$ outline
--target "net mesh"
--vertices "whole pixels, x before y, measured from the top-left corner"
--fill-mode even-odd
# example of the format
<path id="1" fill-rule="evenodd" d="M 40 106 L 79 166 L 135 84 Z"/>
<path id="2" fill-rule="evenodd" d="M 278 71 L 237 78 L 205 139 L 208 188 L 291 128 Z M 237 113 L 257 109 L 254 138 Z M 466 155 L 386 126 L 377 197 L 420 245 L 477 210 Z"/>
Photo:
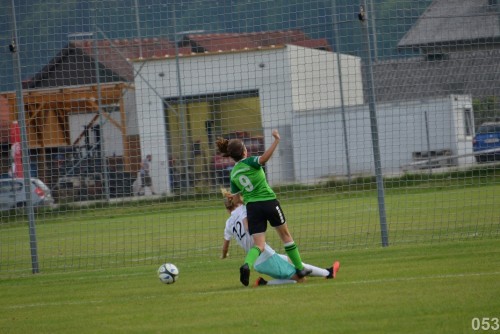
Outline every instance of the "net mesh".
<path id="1" fill-rule="evenodd" d="M 273 141 L 272 129 L 280 130 L 281 142 L 265 168 L 267 179 L 280 201 L 290 229 L 302 252 L 467 240 L 474 238 L 498 238 L 500 231 L 500 104 L 499 5 L 494 1 L 366 0 L 355 4 L 350 1 L 159 1 L 155 0 L 101 1 L 0 1 L 0 31 L 4 45 L 0 59 L 1 156 L 0 161 L 0 276 L 42 271 L 81 270 L 160 263 L 177 259 L 203 260 L 219 257 L 227 215 L 219 188 L 230 188 L 230 174 L 235 162 L 217 152 L 217 138 L 242 139 L 250 156 L 262 155 Z M 269 227 L 266 240 L 279 251 L 283 248 L 277 234 Z M 231 252 L 243 258 L 242 252 L 233 244 Z"/>

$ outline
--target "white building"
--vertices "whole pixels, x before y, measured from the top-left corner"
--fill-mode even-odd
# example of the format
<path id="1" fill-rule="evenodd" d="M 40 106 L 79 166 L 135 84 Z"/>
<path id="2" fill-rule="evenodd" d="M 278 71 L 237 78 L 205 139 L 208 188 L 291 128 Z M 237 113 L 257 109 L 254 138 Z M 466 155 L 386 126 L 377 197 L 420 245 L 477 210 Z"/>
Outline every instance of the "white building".
<path id="1" fill-rule="evenodd" d="M 272 128 L 280 128 L 283 139 L 279 150 L 268 165 L 268 175 L 270 183 L 277 183 L 283 180 L 290 181 L 294 179 L 292 166 L 293 160 L 292 136 L 290 132 L 296 112 L 307 111 L 339 107 L 341 103 L 341 96 L 337 62 L 338 54 L 330 52 L 290 45 L 279 47 L 273 47 L 222 53 L 198 54 L 179 57 L 179 65 L 181 92 L 183 97 L 190 97 L 229 94 L 252 91 L 257 93 L 261 125 L 265 140 L 271 139 Z M 153 179 L 158 180 L 155 185 L 160 192 L 170 192 L 168 163 L 170 145 L 165 123 L 165 101 L 179 96 L 176 59 L 171 57 L 162 59 L 134 60 L 134 70 L 139 73 L 135 78 L 138 123 L 143 155 L 151 153 L 155 157 L 153 161 Z M 340 55 L 343 76 L 342 83 L 345 105 L 349 106 L 362 104 L 363 100 L 360 58 L 348 55 Z M 238 119 L 230 120 L 237 123 Z M 188 128 L 194 124 L 189 123 Z"/>
<path id="2" fill-rule="evenodd" d="M 157 190 L 170 194 L 171 188 L 168 164 L 172 144 L 166 123 L 166 101 L 209 96 L 250 92 L 258 97 L 259 119 L 267 147 L 272 139 L 271 130 L 278 127 L 282 136 L 279 148 L 267 166 L 268 181 L 272 184 L 291 182 L 315 182 L 323 177 L 374 174 L 369 107 L 364 105 L 360 58 L 291 45 L 250 50 L 178 56 L 178 65 L 174 57 L 134 61 L 136 93 L 138 126 L 143 154 L 153 154 L 153 176 Z M 472 104 L 469 96 L 452 95 L 440 98 L 377 105 L 377 120 L 383 173 L 398 173 L 406 166 L 425 158 L 428 152 L 437 155 L 451 155 L 449 163 L 461 165 L 473 162 L 473 157 L 455 157 L 472 152 Z M 187 143 L 192 141 L 195 121 L 186 119 L 183 130 L 187 137 L 180 140 Z M 237 124 L 241 120 L 236 117 L 226 122 Z M 338 76 L 338 58 L 341 66 L 342 80 Z M 344 109 L 342 107 L 341 86 L 343 91 Z M 344 138 L 346 130 L 348 155 Z M 341 119 L 345 112 L 345 124 Z M 180 108 L 173 113 L 181 113 Z"/>

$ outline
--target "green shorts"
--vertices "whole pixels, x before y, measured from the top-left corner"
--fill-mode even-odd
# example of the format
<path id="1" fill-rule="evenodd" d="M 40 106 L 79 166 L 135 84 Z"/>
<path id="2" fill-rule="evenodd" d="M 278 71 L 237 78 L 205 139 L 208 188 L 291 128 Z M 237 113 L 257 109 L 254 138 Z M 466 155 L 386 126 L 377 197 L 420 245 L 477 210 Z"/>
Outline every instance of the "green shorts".
<path id="1" fill-rule="evenodd" d="M 291 263 L 286 260 L 286 256 L 278 254 L 275 252 L 271 254 L 263 252 L 255 263 L 253 268 L 260 273 L 265 274 L 273 278 L 278 279 L 291 279 L 296 273 L 295 267 Z"/>

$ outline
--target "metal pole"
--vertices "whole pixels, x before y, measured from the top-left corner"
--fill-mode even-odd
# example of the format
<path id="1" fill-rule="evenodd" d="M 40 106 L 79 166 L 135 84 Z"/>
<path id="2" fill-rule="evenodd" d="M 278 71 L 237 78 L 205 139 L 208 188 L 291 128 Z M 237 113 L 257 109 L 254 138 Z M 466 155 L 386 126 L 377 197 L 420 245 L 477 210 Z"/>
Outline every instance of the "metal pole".
<path id="1" fill-rule="evenodd" d="M 142 39 L 140 26 L 140 22 L 138 9 L 138 5 L 137 0 L 134 0 L 135 10 L 135 16 L 137 32 L 138 37 L 139 41 L 139 53 L 140 59 L 143 59 L 142 43 Z"/>
<path id="2" fill-rule="evenodd" d="M 187 145 L 188 138 L 186 122 L 186 110 L 184 102 L 182 93 L 181 80 L 178 45 L 177 44 L 177 40 L 175 40 L 176 64 L 177 81 L 179 102 L 178 101 L 179 109 L 179 121 L 181 124 L 181 128 L 182 136 L 181 140 L 182 144 L 182 151 L 184 163 L 185 183 L 185 187 L 189 188 L 190 181 L 189 168 L 188 164 L 189 162 L 188 158 Z"/>
<path id="3" fill-rule="evenodd" d="M 17 24 L 14 0 L 11 0 L 11 4 L 13 28 L 13 39 L 10 48 L 13 55 L 14 73 L 14 77 L 16 81 L 17 111 L 18 109 L 18 122 L 20 127 L 23 171 L 24 185 L 27 202 L 26 210 L 29 221 L 29 232 L 30 248 L 32 267 L 32 273 L 34 274 L 39 272 L 39 266 L 37 250 L 37 242 L 35 218 L 32 198 L 31 193 L 31 182 L 28 140 L 26 129 L 25 111 L 22 87 L 21 74 L 21 65 L 19 51 L 19 45 L 17 33 Z"/>
<path id="4" fill-rule="evenodd" d="M 339 51 L 340 39 L 339 40 L 338 25 L 336 7 L 336 1 L 332 0 L 332 13 L 333 25 L 335 37 L 336 52 L 337 56 L 337 64 L 339 79 L 339 85 L 341 101 L 341 111 L 343 131 L 344 142 L 345 154 L 346 158 L 347 172 L 348 180 L 351 181 L 350 159 L 348 138 L 346 120 L 345 105 L 344 98 L 343 81 L 341 61 L 341 55 Z M 333 12 L 335 9 L 335 13 Z"/>
<path id="5" fill-rule="evenodd" d="M 188 151 L 188 139 L 186 119 L 186 108 L 183 97 L 182 88 L 180 67 L 179 54 L 179 49 L 177 41 L 177 36 L 182 32 L 177 32 L 176 29 L 177 29 L 176 20 L 177 13 L 174 4 L 174 14 L 173 18 L 174 28 L 175 58 L 176 64 L 177 88 L 178 88 L 179 108 L 179 121 L 181 124 L 181 128 L 182 136 L 181 140 L 182 144 L 182 151 L 184 163 L 183 163 L 185 178 L 185 188 L 188 189 L 190 184 L 189 166 Z"/>
<path id="6" fill-rule="evenodd" d="M 104 191 L 106 199 L 108 202 L 110 199 L 109 182 L 109 178 L 107 165 L 105 148 L 104 129 L 104 119 L 102 109 L 102 95 L 100 79 L 99 58 L 99 51 L 97 43 L 97 39 L 96 18 L 96 6 L 93 6 L 92 24 L 93 36 L 93 44 L 94 62 L 96 79 L 98 99 L 97 98 L 98 106 L 99 124 L 100 130 L 99 141 L 100 149 L 98 152 L 101 164 L 102 171 L 104 184 Z"/>
<path id="7" fill-rule="evenodd" d="M 373 0 L 369 0 L 369 7 L 370 17 L 371 27 L 373 34 L 372 33 L 373 43 L 373 47 L 374 53 L 373 51 L 375 61 L 379 60 L 378 59 L 378 44 L 377 40 L 376 23 L 375 11 L 374 9 Z"/>
<path id="8" fill-rule="evenodd" d="M 363 62 L 364 72 L 366 75 L 367 81 L 366 79 L 369 102 L 369 106 L 371 130 L 372 141 L 374 160 L 377 188 L 381 236 L 382 246 L 387 247 L 389 243 L 387 225 L 386 219 L 385 200 L 383 180 L 379 142 L 377 121 L 376 108 L 375 93 L 373 81 L 372 58 L 370 47 L 370 37 L 366 19 L 366 0 L 364 0 L 360 8 L 360 12 L 358 16 L 361 22 L 363 32 L 365 51 L 365 59 Z"/>
<path id="9" fill-rule="evenodd" d="M 429 174 L 432 174 L 432 165 L 430 144 L 429 125 L 428 120 L 428 116 L 427 111 L 424 111 L 424 117 L 426 133 L 427 149 L 429 169 Z"/>

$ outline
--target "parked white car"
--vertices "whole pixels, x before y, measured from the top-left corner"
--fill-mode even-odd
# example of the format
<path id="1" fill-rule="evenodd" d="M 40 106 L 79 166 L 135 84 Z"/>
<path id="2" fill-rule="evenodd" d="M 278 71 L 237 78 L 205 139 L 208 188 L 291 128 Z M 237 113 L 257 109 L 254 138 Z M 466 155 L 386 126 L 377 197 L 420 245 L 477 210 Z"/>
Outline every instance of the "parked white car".
<path id="1" fill-rule="evenodd" d="M 8 210 L 25 206 L 27 203 L 26 195 L 24 187 L 24 179 L 20 178 L 8 178 L 4 179 L 0 179 L 0 211 Z M 31 196 L 34 207 L 51 206 L 54 204 L 54 200 L 51 194 L 50 188 L 39 179 L 35 178 L 31 178 Z"/>

